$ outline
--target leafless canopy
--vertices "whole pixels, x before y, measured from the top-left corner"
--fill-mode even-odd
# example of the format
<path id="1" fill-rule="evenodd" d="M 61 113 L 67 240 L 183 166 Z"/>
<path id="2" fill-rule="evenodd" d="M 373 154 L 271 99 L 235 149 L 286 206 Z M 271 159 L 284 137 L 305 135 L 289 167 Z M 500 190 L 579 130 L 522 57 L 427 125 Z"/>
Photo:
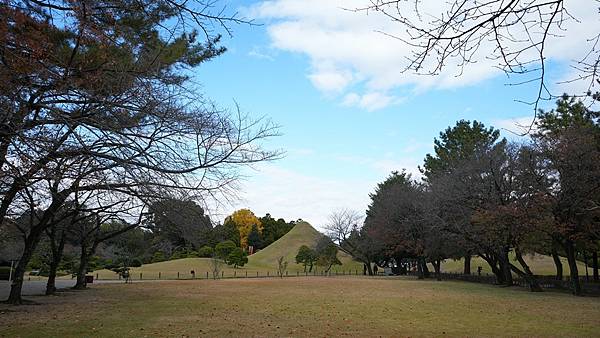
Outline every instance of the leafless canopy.
<path id="1" fill-rule="evenodd" d="M 353 232 L 360 230 L 362 223 L 364 217 L 354 210 L 342 208 L 332 212 L 329 216 L 328 222 L 325 226 L 328 236 L 335 242 L 339 244 L 347 240 Z"/>
<path id="2" fill-rule="evenodd" d="M 480 62 L 484 59 L 495 61 L 495 65 L 507 75 L 518 75 L 510 84 L 539 83 L 537 96 L 531 103 L 537 111 L 540 100 L 555 98 L 548 85 L 546 46 L 550 37 L 556 37 L 565 31 L 567 22 L 579 20 L 568 11 L 569 4 L 562 0 L 449 0 L 441 4 L 437 1 L 429 2 L 418 0 L 370 0 L 370 5 L 352 10 L 360 12 L 379 12 L 406 29 L 403 34 L 383 33 L 404 43 L 411 49 L 412 53 L 408 60 L 405 70 L 420 74 L 435 75 L 451 64 L 459 67 L 459 77 L 468 64 Z M 573 61 L 571 65 L 579 73 L 572 81 L 587 81 L 589 92 L 582 95 L 589 95 L 598 81 L 598 68 L 600 61 L 600 51 L 598 47 L 600 36 L 599 25 L 591 23 L 586 27 L 589 33 L 588 46 L 581 46 L 589 51 L 582 59 Z"/>

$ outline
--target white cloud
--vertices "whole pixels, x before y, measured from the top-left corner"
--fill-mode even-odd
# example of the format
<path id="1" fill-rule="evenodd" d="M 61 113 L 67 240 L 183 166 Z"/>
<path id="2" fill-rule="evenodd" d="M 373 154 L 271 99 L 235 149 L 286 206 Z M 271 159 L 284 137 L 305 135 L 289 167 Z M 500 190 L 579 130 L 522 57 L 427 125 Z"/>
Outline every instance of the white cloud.
<path id="1" fill-rule="evenodd" d="M 274 57 L 268 52 L 263 50 L 264 49 L 258 46 L 254 46 L 248 54 L 250 56 L 255 58 L 260 59 L 271 61 L 274 61 Z"/>
<path id="2" fill-rule="evenodd" d="M 394 171 L 400 171 L 405 170 L 413 175 L 413 177 L 417 179 L 421 177 L 418 167 L 422 162 L 422 158 L 418 156 L 403 156 L 402 158 L 398 158 L 390 153 L 381 158 L 341 155 L 335 156 L 335 160 L 352 163 L 354 165 L 363 167 L 367 170 L 374 171 L 381 175 L 385 176 Z"/>
<path id="3" fill-rule="evenodd" d="M 345 95 L 341 103 L 345 106 L 354 106 L 359 107 L 368 111 L 373 111 L 382 109 L 389 106 L 401 103 L 403 99 L 398 97 L 386 94 L 382 92 L 370 92 L 363 95 L 360 95 L 354 92 L 352 92 Z"/>
<path id="4" fill-rule="evenodd" d="M 463 70 L 454 59 L 448 60 L 443 71 L 436 77 L 418 75 L 403 71 L 407 65 L 407 58 L 411 57 L 411 48 L 405 44 L 381 33 L 385 32 L 395 36 L 408 38 L 404 27 L 377 12 L 358 12 L 343 10 L 361 7 L 370 4 L 369 0 L 272 0 L 259 3 L 249 9 L 249 16 L 265 21 L 272 48 L 307 55 L 311 62 L 308 77 L 316 88 L 329 95 L 338 94 L 344 104 L 372 110 L 381 109 L 394 101 L 391 91 L 406 90 L 406 86 L 416 93 L 433 88 L 454 88 L 467 85 L 472 85 L 502 73 L 497 67 L 499 61 L 489 56 L 494 54 L 493 44 L 483 44 L 472 58 L 478 62 L 467 64 Z M 571 20 L 562 24 L 565 30 L 548 37 L 546 50 L 548 59 L 562 61 L 571 61 L 580 57 L 587 52 L 588 40 L 595 33 L 589 28 L 597 26 L 599 16 L 596 1 L 582 0 L 570 2 L 564 6 L 580 21 Z M 448 3 L 436 1 L 421 2 L 423 16 L 436 15 L 447 9 Z M 424 69 L 431 69 L 435 58 L 424 64 Z M 534 57 L 536 50 L 526 51 L 525 58 Z M 514 40 L 519 40 L 521 36 L 513 36 Z"/>
<path id="5" fill-rule="evenodd" d="M 223 221 L 224 217 L 241 208 L 249 208 L 256 214 L 261 216 L 268 213 L 277 218 L 281 217 L 289 220 L 304 219 L 316 227 L 322 229 L 332 211 L 341 208 L 349 208 L 362 213 L 366 210 L 370 201 L 369 195 L 378 183 L 384 179 L 393 171 L 400 171 L 405 169 L 417 179 L 421 177 L 418 166 L 422 158 L 418 156 L 403 157 L 399 158 L 393 153 L 386 153 L 379 157 L 374 157 L 351 155 L 334 155 L 329 158 L 338 168 L 351 167 L 362 174 L 350 177 L 329 176 L 321 174 L 312 174 L 304 173 L 302 168 L 285 168 L 279 165 L 270 164 L 248 174 L 249 179 L 241 184 L 239 188 L 239 198 L 228 205 L 219 207 L 212 212 L 214 220 Z"/>
<path id="6" fill-rule="evenodd" d="M 328 216 L 332 211 L 341 207 L 347 207 L 363 212 L 366 208 L 369 202 L 368 192 L 375 186 L 375 182 L 367 182 L 359 179 L 355 181 L 328 179 L 304 174 L 300 172 L 272 165 L 262 169 L 258 172 L 254 173 L 252 179 L 243 184 L 241 199 L 220 212 L 226 215 L 240 208 L 249 208 L 256 214 L 261 216 L 268 213 L 277 218 L 282 217 L 289 221 L 301 218 L 307 221 L 317 228 L 322 228 L 326 221 Z"/>
<path id="7" fill-rule="evenodd" d="M 408 144 L 402 148 L 403 153 L 413 153 L 426 147 L 430 147 L 431 145 L 430 143 L 426 143 L 418 142 L 416 139 L 412 138 L 408 140 Z"/>
<path id="8" fill-rule="evenodd" d="M 289 148 L 286 150 L 289 155 L 295 155 L 293 156 L 303 157 L 310 156 L 315 154 L 315 150 L 314 149 L 306 148 Z"/>
<path id="9" fill-rule="evenodd" d="M 389 174 L 394 171 L 399 171 L 405 170 L 412 175 L 412 177 L 419 180 L 422 176 L 418 168 L 421 163 L 421 161 L 414 158 L 406 158 L 402 160 L 385 159 L 377 160 L 372 163 L 372 166 L 381 172 L 387 174 Z"/>
<path id="10" fill-rule="evenodd" d="M 353 78 L 352 73 L 346 70 L 340 70 L 326 65 L 321 65 L 307 76 L 316 88 L 328 94 L 341 92 L 352 82 Z"/>

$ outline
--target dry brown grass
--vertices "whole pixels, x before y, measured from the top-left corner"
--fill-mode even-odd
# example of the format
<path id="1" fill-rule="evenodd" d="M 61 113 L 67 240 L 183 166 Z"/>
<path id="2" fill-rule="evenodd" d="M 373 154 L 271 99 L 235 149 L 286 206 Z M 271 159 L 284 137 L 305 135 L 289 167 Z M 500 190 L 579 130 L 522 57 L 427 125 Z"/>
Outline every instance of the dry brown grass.
<path id="1" fill-rule="evenodd" d="M 448 336 L 592 336 L 600 334 L 600 298 L 581 298 L 559 293 L 530 293 L 521 289 L 456 282 L 441 282 L 391 278 L 333 277 L 283 278 L 281 279 L 247 279 L 208 281 L 178 281 L 104 285 L 96 285 L 90 290 L 82 292 L 68 292 L 56 297 L 34 297 L 42 305 L 0 309 L 0 336 L 38 337 L 113 336 L 151 337 L 178 336 Z"/>

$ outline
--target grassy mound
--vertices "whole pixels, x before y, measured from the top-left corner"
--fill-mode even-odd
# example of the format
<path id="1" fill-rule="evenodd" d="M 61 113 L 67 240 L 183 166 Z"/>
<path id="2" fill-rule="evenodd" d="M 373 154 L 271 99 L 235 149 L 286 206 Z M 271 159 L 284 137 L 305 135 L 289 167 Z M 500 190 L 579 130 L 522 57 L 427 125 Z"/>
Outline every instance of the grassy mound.
<path id="1" fill-rule="evenodd" d="M 275 266 L 278 258 L 282 256 L 288 261 L 290 271 L 303 271 L 303 267 L 295 263 L 295 257 L 299 249 L 303 244 L 312 248 L 323 235 L 306 222 L 299 223 L 285 235 L 264 249 L 249 257 L 249 261 L 253 266 L 262 267 L 266 267 Z M 338 257 L 342 263 L 342 267 L 336 267 L 340 270 L 351 270 L 360 269 L 362 272 L 362 264 L 356 262 L 348 255 L 340 251 Z"/>

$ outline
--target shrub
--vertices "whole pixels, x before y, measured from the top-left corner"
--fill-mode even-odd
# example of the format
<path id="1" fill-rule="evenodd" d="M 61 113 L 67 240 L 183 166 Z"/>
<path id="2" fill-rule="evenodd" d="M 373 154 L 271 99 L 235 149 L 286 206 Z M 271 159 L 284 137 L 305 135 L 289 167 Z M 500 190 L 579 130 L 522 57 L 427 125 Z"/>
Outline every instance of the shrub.
<path id="1" fill-rule="evenodd" d="M 177 249 L 179 250 L 174 251 L 170 257 L 170 260 L 180 259 L 183 258 L 187 258 L 187 253 L 184 251 L 186 250 Z"/>
<path id="2" fill-rule="evenodd" d="M 216 245 L 215 250 L 217 257 L 226 260 L 229 255 L 232 252 L 237 248 L 234 242 L 230 240 L 225 241 L 221 242 L 220 243 Z"/>
<path id="3" fill-rule="evenodd" d="M 189 250 L 186 255 L 187 258 L 196 258 L 200 257 L 198 252 L 194 250 Z"/>
<path id="4" fill-rule="evenodd" d="M 299 250 L 295 258 L 296 263 L 298 264 L 302 264 L 304 266 L 304 270 L 306 273 L 307 267 L 309 267 L 309 272 L 311 272 L 313 267 L 313 265 L 317 259 L 317 254 L 314 250 L 309 247 L 305 245 L 302 245 L 299 249 Z"/>
<path id="5" fill-rule="evenodd" d="M 234 267 L 235 268 L 243 266 L 248 262 L 247 253 L 245 252 L 240 248 L 236 248 L 232 251 L 230 253 L 226 259 L 226 263 L 229 265 L 233 265 Z"/>
<path id="6" fill-rule="evenodd" d="M 158 251 L 153 254 L 152 261 L 153 263 L 165 261 L 166 260 L 166 256 L 165 255 L 162 251 Z"/>
<path id="7" fill-rule="evenodd" d="M 142 261 L 138 258 L 133 258 L 131 261 L 130 266 L 133 267 L 138 267 L 142 266 Z"/>
<path id="8" fill-rule="evenodd" d="M 199 257 L 208 258 L 212 257 L 214 253 L 214 249 L 212 247 L 208 246 L 202 246 L 198 251 L 198 253 Z"/>

